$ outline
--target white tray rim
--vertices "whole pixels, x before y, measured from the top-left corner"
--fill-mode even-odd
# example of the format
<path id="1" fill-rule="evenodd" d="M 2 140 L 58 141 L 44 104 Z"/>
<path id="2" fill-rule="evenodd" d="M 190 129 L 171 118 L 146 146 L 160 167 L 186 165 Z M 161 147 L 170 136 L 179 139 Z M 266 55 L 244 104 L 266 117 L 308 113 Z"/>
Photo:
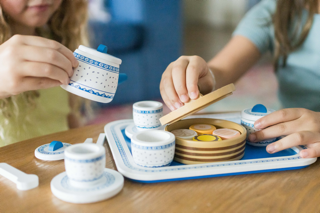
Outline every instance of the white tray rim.
<path id="1" fill-rule="evenodd" d="M 149 168 L 139 166 L 135 163 L 124 138 L 121 132 L 121 130 L 134 121 L 131 119 L 126 119 L 112 122 L 105 125 L 104 129 L 107 139 L 110 148 L 118 170 L 122 174 L 127 178 L 142 181 L 160 181 L 184 178 L 191 178 L 214 175 L 221 175 L 230 173 L 255 172 L 253 171 L 265 170 L 284 169 L 294 167 L 304 167 L 316 162 L 317 158 L 300 158 L 299 153 L 303 148 L 299 146 L 291 148 L 298 154 L 290 156 L 270 158 L 245 160 L 200 164 L 175 166 L 171 167 Z"/>

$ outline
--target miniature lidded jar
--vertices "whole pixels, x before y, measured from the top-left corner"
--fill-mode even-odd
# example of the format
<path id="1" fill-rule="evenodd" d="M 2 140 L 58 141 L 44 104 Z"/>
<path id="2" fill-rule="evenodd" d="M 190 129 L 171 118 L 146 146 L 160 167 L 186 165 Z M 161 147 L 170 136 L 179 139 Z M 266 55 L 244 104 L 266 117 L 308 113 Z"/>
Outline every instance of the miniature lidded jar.
<path id="1" fill-rule="evenodd" d="M 252 133 L 259 131 L 261 130 L 259 129 L 254 128 L 254 123 L 259 119 L 275 111 L 276 110 L 268 109 L 263 105 L 262 104 L 258 104 L 253 107 L 254 108 L 249 108 L 242 111 L 241 114 L 241 124 L 246 128 L 247 132 L 247 137 L 246 142 L 251 145 L 256 146 L 266 146 L 278 140 L 280 138 L 273 138 L 253 143 L 249 141 L 248 136 Z"/>

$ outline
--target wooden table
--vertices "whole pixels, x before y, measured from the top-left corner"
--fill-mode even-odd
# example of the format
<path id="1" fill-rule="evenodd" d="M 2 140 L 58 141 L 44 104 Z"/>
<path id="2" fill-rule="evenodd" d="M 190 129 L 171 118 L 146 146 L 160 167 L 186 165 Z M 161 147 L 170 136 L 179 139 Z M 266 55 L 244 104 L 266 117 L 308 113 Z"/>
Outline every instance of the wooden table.
<path id="1" fill-rule="evenodd" d="M 29 174 L 38 174 L 40 181 L 39 187 L 28 191 L 18 191 L 15 184 L 0 176 L 0 212 L 101 212 L 184 212 L 251 212 L 320 212 L 320 162 L 316 163 L 307 168 L 298 170 L 268 173 L 224 177 L 151 184 L 143 184 L 125 180 L 124 188 L 118 195 L 108 200 L 91 204 L 72 204 L 61 201 L 52 194 L 50 188 L 50 182 L 53 177 L 65 170 L 63 161 L 51 162 L 45 162 L 34 158 L 34 149 L 43 144 L 56 140 L 71 143 L 79 143 L 90 137 L 96 141 L 99 134 L 103 132 L 104 124 L 84 127 L 50 135 L 24 141 L 15 144 L 0 148 L 0 162 L 5 162 Z M 106 142 L 107 161 L 106 168 L 116 169 L 109 147 Z"/>

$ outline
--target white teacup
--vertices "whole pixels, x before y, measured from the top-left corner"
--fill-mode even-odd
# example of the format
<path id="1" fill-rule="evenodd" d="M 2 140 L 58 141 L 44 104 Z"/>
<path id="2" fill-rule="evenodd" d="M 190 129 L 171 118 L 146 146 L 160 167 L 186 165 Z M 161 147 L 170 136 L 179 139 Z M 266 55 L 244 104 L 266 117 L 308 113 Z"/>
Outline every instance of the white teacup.
<path id="1" fill-rule="evenodd" d="M 137 164 L 144 167 L 158 167 L 170 165 L 174 158 L 175 148 L 175 136 L 170 132 L 165 131 L 161 130 L 148 130 L 146 131 L 140 132 L 133 135 L 131 141 L 131 145 L 132 155 L 135 162 Z"/>
<path id="2" fill-rule="evenodd" d="M 143 101 L 133 104 L 133 117 L 136 128 L 140 131 L 155 129 L 159 129 L 161 126 L 161 124 L 159 120 L 163 115 L 163 104 L 159 102 L 155 101 Z"/>
<path id="3" fill-rule="evenodd" d="M 103 146 L 96 144 L 84 143 L 82 144 L 78 144 L 70 146 L 65 150 L 65 167 L 67 175 L 70 181 L 70 184 L 76 187 L 83 188 L 98 184 L 103 182 L 103 174 L 105 167 L 105 149 Z"/>
<path id="4" fill-rule="evenodd" d="M 62 85 L 61 87 L 69 92 L 88 99 L 95 101 L 104 103 L 108 103 L 112 101 L 117 89 L 118 84 L 119 72 L 119 67 L 122 62 L 121 59 L 117 58 L 106 53 L 106 51 L 104 52 L 99 49 L 101 46 L 106 47 L 102 45 L 99 46 L 98 51 L 94 49 L 80 45 L 78 49 L 75 50 L 74 55 L 79 62 L 79 66 L 74 69 L 74 73 L 70 80 L 70 85 Z"/>

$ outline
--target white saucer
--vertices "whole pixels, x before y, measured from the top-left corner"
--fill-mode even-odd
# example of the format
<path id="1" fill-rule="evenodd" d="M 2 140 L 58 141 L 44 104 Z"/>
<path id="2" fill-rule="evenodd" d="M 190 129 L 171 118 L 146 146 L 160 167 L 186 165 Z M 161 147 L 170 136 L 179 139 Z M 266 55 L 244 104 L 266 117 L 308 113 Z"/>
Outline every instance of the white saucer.
<path id="1" fill-rule="evenodd" d="M 133 123 L 129 125 L 128 125 L 125 130 L 125 133 L 127 137 L 131 139 L 133 135 L 133 134 L 138 133 L 138 129 L 136 127 L 134 123 Z"/>
<path id="2" fill-rule="evenodd" d="M 67 176 L 66 172 L 61 173 L 53 178 L 51 182 L 51 190 L 54 195 L 58 198 L 64 201 L 72 203 L 91 203 L 101 201 L 112 197 L 121 191 L 123 187 L 124 182 L 124 178 L 119 172 L 109 169 L 105 168 L 105 171 L 103 175 L 104 180 L 103 183 L 93 186 L 89 188 L 77 188 L 71 185 L 70 185 L 68 176 Z"/>
<path id="3" fill-rule="evenodd" d="M 63 142 L 63 147 L 57 150 L 53 151 L 49 151 L 48 149 L 50 144 L 45 144 L 36 148 L 35 153 L 35 157 L 41 160 L 49 161 L 53 161 L 62 160 L 64 159 L 64 151 L 67 147 L 71 145 L 72 144 L 64 143 Z"/>
<path id="4" fill-rule="evenodd" d="M 132 121 L 132 124 L 128 125 L 125 129 L 125 133 L 127 137 L 131 139 L 134 133 L 135 134 L 139 132 L 139 131 L 136 127 L 134 123 Z M 159 126 L 159 130 L 164 130 L 165 128 L 165 126 L 161 126 L 160 128 Z"/>

